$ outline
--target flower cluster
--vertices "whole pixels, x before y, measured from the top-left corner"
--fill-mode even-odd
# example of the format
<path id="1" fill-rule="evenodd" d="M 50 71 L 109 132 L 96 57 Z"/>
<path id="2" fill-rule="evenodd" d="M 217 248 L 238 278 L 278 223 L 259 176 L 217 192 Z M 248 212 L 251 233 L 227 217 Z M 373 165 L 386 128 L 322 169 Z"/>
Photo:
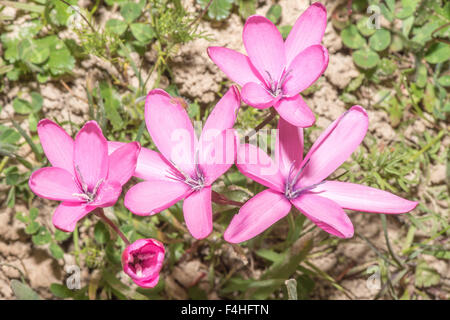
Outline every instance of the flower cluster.
<path id="1" fill-rule="evenodd" d="M 226 48 L 208 47 L 208 54 L 224 73 L 241 87 L 232 86 L 217 104 L 209 116 L 200 135 L 196 136 L 192 123 L 180 100 L 160 89 L 150 90 L 145 103 L 145 121 L 150 135 L 159 152 L 140 147 L 137 142 L 125 143 L 106 140 L 95 120 L 86 123 L 73 140 L 63 129 L 47 118 L 38 123 L 38 133 L 45 153 L 52 167 L 41 168 L 32 174 L 29 181 L 30 188 L 36 195 L 48 199 L 61 201 L 53 216 L 53 224 L 60 230 L 72 232 L 77 222 L 92 211 L 100 210 L 98 216 L 107 219 L 101 210 L 115 204 L 122 191 L 122 186 L 133 176 L 143 180 L 129 189 L 123 203 L 134 214 L 142 216 L 154 215 L 183 200 L 183 212 L 186 225 L 192 236 L 198 239 L 206 238 L 213 230 L 212 200 L 221 197 L 212 191 L 212 184 L 234 164 L 242 174 L 268 188 L 252 198 L 242 206 L 224 233 L 224 240 L 233 243 L 239 243 L 253 238 L 284 217 L 295 207 L 316 225 L 330 234 L 343 238 L 353 237 L 353 225 L 343 209 L 391 214 L 403 213 L 412 210 L 418 204 L 387 192 L 358 184 L 326 180 L 353 152 L 363 140 L 368 128 L 368 115 L 362 107 L 354 106 L 332 123 L 319 137 L 303 158 L 303 129 L 314 124 L 316 118 L 300 94 L 322 75 L 328 63 L 327 50 L 320 44 L 326 27 L 326 9 L 316 2 L 300 16 L 285 42 L 273 23 L 261 16 L 252 16 L 247 19 L 243 32 L 243 40 L 248 56 Z M 234 127 L 241 100 L 258 109 L 274 107 L 280 116 L 273 160 L 262 150 L 251 144 L 241 144 Z M 164 258 L 164 246 L 155 239 L 140 239 L 126 247 L 122 256 L 123 270 L 141 287 L 154 287 L 158 281 Z"/>

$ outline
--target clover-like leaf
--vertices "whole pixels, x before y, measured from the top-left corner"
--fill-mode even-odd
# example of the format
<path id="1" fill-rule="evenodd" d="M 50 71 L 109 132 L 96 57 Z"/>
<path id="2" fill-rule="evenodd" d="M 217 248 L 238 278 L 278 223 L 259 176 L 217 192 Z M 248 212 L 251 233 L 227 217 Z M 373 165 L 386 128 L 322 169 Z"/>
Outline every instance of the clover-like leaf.
<path id="1" fill-rule="evenodd" d="M 120 12 L 124 19 L 127 23 L 131 23 L 137 19 L 141 14 L 141 7 L 137 4 L 133 2 L 129 2 L 124 4 L 121 8 Z"/>
<path id="2" fill-rule="evenodd" d="M 266 14 L 266 18 L 267 18 L 275 24 L 277 24 L 279 21 L 281 17 L 282 11 L 282 7 L 278 4 L 273 4 L 269 9 Z"/>
<path id="3" fill-rule="evenodd" d="M 135 38 L 140 42 L 144 44 L 148 44 L 154 37 L 155 39 L 155 32 L 153 28 L 150 25 L 141 23 L 132 23 L 130 27 L 132 33 Z"/>
<path id="4" fill-rule="evenodd" d="M 40 64 L 44 62 L 49 58 L 50 52 L 50 48 L 44 43 L 38 40 L 28 39 L 24 39 L 19 43 L 18 47 L 19 57 L 23 60 L 35 64 Z"/>
<path id="5" fill-rule="evenodd" d="M 449 60 L 450 58 L 450 45 L 443 43 L 439 42 L 431 45 L 429 49 L 427 51 L 425 55 L 425 60 L 430 63 L 435 64 L 444 62 Z"/>
<path id="6" fill-rule="evenodd" d="M 378 54 L 372 50 L 368 49 L 362 49 L 355 51 L 352 55 L 354 61 L 356 65 L 364 69 L 371 69 L 375 67 L 376 67 L 380 60 Z"/>
<path id="7" fill-rule="evenodd" d="M 342 40 L 344 44 L 344 45 L 352 49 L 359 49 L 363 47 L 366 43 L 365 39 L 364 39 L 358 31 L 357 27 L 353 25 L 351 25 L 342 30 L 341 35 Z"/>
<path id="8" fill-rule="evenodd" d="M 120 36 L 121 35 L 126 31 L 128 25 L 127 24 L 125 21 L 117 19 L 111 19 L 107 21 L 105 26 L 106 30 L 112 33 Z"/>
<path id="9" fill-rule="evenodd" d="M 367 37 L 372 35 L 376 32 L 377 28 L 376 30 L 372 25 L 369 25 L 370 21 L 368 17 L 362 17 L 357 23 L 357 28 L 362 35 Z"/>
<path id="10" fill-rule="evenodd" d="M 213 0 L 208 10 L 208 17 L 212 19 L 218 20 L 222 20 L 226 19 L 229 15 L 231 11 L 234 0 Z M 197 1 L 203 9 L 208 5 L 209 1 L 210 0 L 197 0 Z"/>
<path id="11" fill-rule="evenodd" d="M 384 29 L 378 29 L 369 39 L 369 45 L 373 50 L 378 51 L 382 51 L 386 49 L 389 45 L 391 41 L 391 36 L 389 31 Z"/>

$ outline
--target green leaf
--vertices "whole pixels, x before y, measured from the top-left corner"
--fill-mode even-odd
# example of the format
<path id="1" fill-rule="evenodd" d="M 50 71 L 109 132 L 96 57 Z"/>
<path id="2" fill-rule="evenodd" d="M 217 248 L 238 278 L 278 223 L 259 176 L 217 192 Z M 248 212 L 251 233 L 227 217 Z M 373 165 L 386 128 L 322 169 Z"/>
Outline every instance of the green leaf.
<path id="1" fill-rule="evenodd" d="M 49 58 L 50 52 L 50 48 L 42 42 L 38 40 L 29 39 L 25 39 L 20 42 L 18 46 L 19 56 L 22 60 L 35 64 L 40 64 L 44 62 Z"/>
<path id="2" fill-rule="evenodd" d="M 28 223 L 29 221 L 29 217 L 25 216 L 22 212 L 18 212 L 15 214 L 15 218 L 20 221 L 24 223 Z"/>
<path id="3" fill-rule="evenodd" d="M 15 98 L 13 101 L 13 108 L 15 112 L 15 113 L 22 114 L 28 114 L 32 112 L 32 108 L 30 104 L 25 100 L 19 98 Z"/>
<path id="4" fill-rule="evenodd" d="M 389 50 L 396 52 L 401 51 L 403 48 L 403 41 L 399 36 L 395 35 L 392 36 L 391 44 Z"/>
<path id="5" fill-rule="evenodd" d="M 94 232 L 94 237 L 96 241 L 100 244 L 103 244 L 109 241 L 110 237 L 110 234 L 108 229 L 105 224 L 101 221 L 100 221 L 95 225 Z"/>
<path id="6" fill-rule="evenodd" d="M 366 43 L 365 39 L 361 36 L 357 29 L 355 25 L 351 25 L 342 30 L 341 35 L 342 40 L 344 44 L 348 47 L 352 49 L 358 49 L 363 47 Z"/>
<path id="7" fill-rule="evenodd" d="M 121 35 L 126 31 L 128 25 L 127 24 L 127 23 L 122 20 L 115 19 L 111 19 L 107 21 L 105 26 L 106 30 L 114 34 Z"/>
<path id="8" fill-rule="evenodd" d="M 254 0 L 238 0 L 239 9 L 239 13 L 242 18 L 245 19 L 246 19 L 250 16 L 256 13 L 256 1 Z"/>
<path id="9" fill-rule="evenodd" d="M 58 230 L 56 230 L 54 234 L 54 238 L 56 241 L 61 242 L 66 240 L 73 234 L 69 232 L 65 232 Z"/>
<path id="10" fill-rule="evenodd" d="M 33 221 L 29 224 L 28 224 L 25 230 L 26 233 L 31 235 L 36 233 L 39 229 L 40 228 L 40 224 L 35 221 Z"/>
<path id="11" fill-rule="evenodd" d="M 443 75 L 445 76 L 441 76 L 438 80 L 438 82 L 441 86 L 445 87 L 449 87 L 450 85 L 450 75 Z"/>
<path id="12" fill-rule="evenodd" d="M 104 106 L 106 117 L 110 120 L 112 125 L 113 125 L 114 129 L 120 129 L 123 125 L 123 121 L 120 115 L 119 110 L 121 106 L 121 103 L 118 96 L 117 92 L 105 82 L 100 83 L 100 89 L 101 95 L 104 101 Z"/>
<path id="13" fill-rule="evenodd" d="M 2 65 L 4 66 L 0 66 L 0 75 L 6 74 L 7 73 L 13 70 L 14 69 L 14 65 Z"/>
<path id="14" fill-rule="evenodd" d="M 417 7 L 420 2 L 420 0 L 402 0 L 402 8 L 401 10 L 397 12 L 396 16 L 397 18 L 402 20 L 408 18 L 412 16 L 416 10 Z"/>
<path id="15" fill-rule="evenodd" d="M 234 0 L 213 0 L 208 10 L 208 17 L 212 19 L 218 20 L 222 20 L 226 19 L 229 15 L 231 11 Z M 209 2 L 209 0 L 197 0 L 197 1 L 203 9 L 206 7 Z"/>
<path id="16" fill-rule="evenodd" d="M 421 62 L 416 71 L 416 80 L 415 84 L 420 88 L 424 88 L 426 84 L 427 80 L 427 69 L 425 65 L 425 64 L 422 63 Z"/>
<path id="17" fill-rule="evenodd" d="M 269 9 L 266 14 L 266 18 L 273 22 L 271 23 L 277 24 L 279 21 L 281 17 L 282 13 L 282 7 L 278 4 L 273 4 Z"/>
<path id="18" fill-rule="evenodd" d="M 42 96 L 38 93 L 37 92 L 33 92 L 29 95 L 31 95 L 31 104 L 33 111 L 33 112 L 37 112 L 40 110 L 41 110 L 43 104 L 43 100 Z"/>
<path id="19" fill-rule="evenodd" d="M 138 23 L 133 23 L 135 24 L 131 24 L 130 28 L 133 35 L 138 41 L 144 44 L 148 44 L 156 35 L 154 29 L 150 26 L 148 24 Z"/>
<path id="20" fill-rule="evenodd" d="M 379 62 L 379 57 L 377 53 L 369 49 L 363 49 L 353 52 L 352 56 L 354 61 L 356 65 L 364 69 L 370 69 L 376 67 Z"/>
<path id="21" fill-rule="evenodd" d="M 433 64 L 442 63 L 449 60 L 450 58 L 450 45 L 441 42 L 437 42 L 430 46 L 430 47 L 426 53 L 425 58 L 426 61 Z"/>
<path id="22" fill-rule="evenodd" d="M 438 272 L 433 268 L 429 266 L 427 262 L 423 261 L 420 261 L 416 267 L 415 278 L 415 285 L 418 287 L 429 287 L 435 285 L 437 285 L 440 281 L 440 276 Z"/>
<path id="23" fill-rule="evenodd" d="M 289 34 L 292 29 L 292 26 L 290 25 L 286 25 L 284 26 L 278 27 L 278 29 L 280 32 L 284 40 L 285 39 L 287 38 Z"/>
<path id="24" fill-rule="evenodd" d="M 1 0 L 0 3 L 1 6 L 6 6 L 14 8 L 20 10 L 42 14 L 45 10 L 45 6 L 38 5 L 27 3 L 23 3 L 15 1 L 11 1 Z"/>
<path id="25" fill-rule="evenodd" d="M 64 252 L 61 247 L 57 244 L 55 243 L 51 243 L 49 248 L 50 250 L 50 252 L 54 258 L 58 259 L 62 259 L 64 256 Z"/>
<path id="26" fill-rule="evenodd" d="M 358 20 L 356 27 L 357 25 L 357 28 L 362 35 L 367 37 L 373 35 L 376 31 L 377 30 L 373 27 L 368 25 L 369 19 L 368 17 L 364 17 Z"/>
<path id="27" fill-rule="evenodd" d="M 43 245 L 49 243 L 51 240 L 51 235 L 47 228 L 43 226 L 41 226 L 37 234 L 33 235 L 32 238 L 33 243 L 37 245 Z"/>
<path id="28" fill-rule="evenodd" d="M 120 296 L 125 299 L 142 300 L 148 300 L 148 297 L 145 296 L 135 291 L 117 279 L 112 273 L 106 271 L 104 272 L 103 273 L 103 278 L 113 291 Z"/>
<path id="29" fill-rule="evenodd" d="M 120 12 L 124 19 L 128 24 L 132 23 L 135 20 L 141 15 L 141 8 L 138 4 L 131 2 L 129 2 L 124 4 L 121 8 Z"/>
<path id="30" fill-rule="evenodd" d="M 41 300 L 41 297 L 33 290 L 27 285 L 17 280 L 13 279 L 10 284 L 11 288 L 18 300 Z"/>
<path id="31" fill-rule="evenodd" d="M 378 29 L 369 39 L 369 45 L 373 50 L 378 51 L 382 51 L 386 49 L 389 45 L 391 41 L 391 35 L 389 31 L 384 29 Z"/>
<path id="32" fill-rule="evenodd" d="M 37 125 L 39 121 L 39 120 L 38 116 L 34 113 L 30 113 L 28 117 L 29 127 L 30 131 L 32 132 L 36 132 L 37 130 Z"/>
<path id="33" fill-rule="evenodd" d="M 68 288 L 67 287 L 67 286 L 56 283 L 52 283 L 50 286 L 50 290 L 52 293 L 54 295 L 59 298 L 65 299 L 68 298 L 73 297 L 74 292 Z"/>

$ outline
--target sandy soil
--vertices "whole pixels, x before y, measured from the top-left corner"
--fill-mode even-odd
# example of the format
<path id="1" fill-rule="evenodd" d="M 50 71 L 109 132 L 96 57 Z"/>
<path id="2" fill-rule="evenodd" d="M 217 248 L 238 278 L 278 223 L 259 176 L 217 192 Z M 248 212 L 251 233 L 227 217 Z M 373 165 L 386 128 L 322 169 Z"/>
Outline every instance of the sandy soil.
<path id="1" fill-rule="evenodd" d="M 64 281 L 64 264 L 73 262 L 68 256 L 59 264 L 52 259 L 46 249 L 33 247 L 30 237 L 24 233 L 24 224 L 14 218 L 15 212 L 27 210 L 24 206 L 18 205 L 13 209 L 0 208 L 0 299 L 10 299 L 14 297 L 8 283 L 11 279 L 20 278 L 20 269 L 32 286 L 45 298 L 51 298 L 48 288 L 51 283 Z M 224 46 L 244 52 L 241 35 L 243 22 L 241 18 L 234 14 L 223 23 L 201 22 L 200 29 L 211 35 L 212 41 L 200 39 L 181 47 L 171 64 L 174 75 L 174 80 L 180 89 L 181 95 L 191 100 L 196 100 L 202 105 L 210 104 L 217 99 L 216 94 L 227 77 L 210 61 L 205 50 L 209 45 Z M 96 81 L 107 78 L 111 67 L 94 58 L 82 62 L 74 71 L 74 77 L 67 79 L 70 91 L 65 88 L 61 82 L 52 82 L 39 85 L 28 83 L 16 83 L 7 90 L 7 95 L 0 97 L 0 102 L 4 107 L 1 116 L 1 121 L 13 114 L 12 99 L 20 94 L 26 97 L 28 93 L 34 90 L 39 90 L 44 98 L 44 113 L 49 117 L 81 123 L 88 119 L 86 97 L 86 86 L 89 81 Z M 306 97 L 306 101 L 316 114 L 318 127 L 325 127 L 348 108 L 338 97 L 342 90 L 358 74 L 351 57 L 343 47 L 339 36 L 329 22 L 323 42 L 330 54 L 328 69 L 318 82 L 320 89 Z M 348 267 L 377 265 L 377 257 L 365 242 L 356 237 L 347 241 L 341 241 L 335 248 L 317 256 L 310 261 L 335 278 L 339 278 Z M 201 278 L 202 273 L 207 273 L 207 266 L 196 259 L 179 263 L 170 274 L 165 274 L 167 294 L 173 298 L 187 298 L 187 289 L 194 279 Z M 379 218 L 376 214 L 351 213 L 350 216 L 355 226 L 355 230 L 369 239 L 379 248 L 386 248 Z M 370 132 L 385 144 L 397 138 L 394 129 L 389 125 L 388 116 L 384 111 L 369 109 Z M 373 298 L 376 293 L 366 287 L 366 276 L 343 276 L 338 282 L 349 291 L 353 299 L 364 299 Z M 296 18 L 310 5 L 308 0 L 280 0 L 280 4 L 283 8 L 282 25 L 295 23 Z M 403 238 L 407 231 L 403 222 L 405 218 L 396 216 L 388 218 L 388 228 L 394 248 L 399 250 L 402 244 L 396 240 Z M 323 281 L 318 281 L 314 298 L 337 299 L 349 298 Z M 55 204 L 36 199 L 34 203 L 40 210 L 40 220 L 51 226 L 51 215 Z M 445 166 L 438 165 L 432 168 L 429 184 L 437 185 L 444 184 Z M 450 272 L 449 265 L 436 259 L 427 258 L 430 265 L 434 266 L 441 274 L 448 276 Z M 222 248 L 224 256 L 233 263 L 240 262 L 244 270 L 246 266 L 229 245 Z M 418 119 L 406 132 L 413 134 L 423 132 L 428 124 Z M 366 107 L 375 102 L 373 91 L 367 93 L 367 100 L 360 103 Z M 321 1 L 326 4 L 329 14 L 340 1 Z M 440 203 L 436 209 L 443 214 L 448 211 L 447 203 Z M 256 11 L 264 15 L 270 4 L 265 4 Z M 450 144 L 450 137 L 446 137 L 442 145 L 444 151 Z M 149 52 L 146 58 L 149 65 L 155 57 Z M 209 285 L 205 278 L 199 282 L 207 290 Z M 251 276 L 257 277 L 261 272 L 254 269 Z M 103 21 L 115 12 L 104 13 Z M 129 82 L 138 81 L 129 73 Z M 208 298 L 218 298 L 213 290 Z M 2 190 L 1 199 L 7 198 Z M 149 90 L 153 84 L 152 79 L 149 84 Z M 319 134 L 321 130 L 317 130 L 312 134 Z M 411 214 L 419 214 L 417 209 Z M 244 250 L 249 258 L 249 252 Z M 27 128 L 26 122 L 22 127 Z"/>

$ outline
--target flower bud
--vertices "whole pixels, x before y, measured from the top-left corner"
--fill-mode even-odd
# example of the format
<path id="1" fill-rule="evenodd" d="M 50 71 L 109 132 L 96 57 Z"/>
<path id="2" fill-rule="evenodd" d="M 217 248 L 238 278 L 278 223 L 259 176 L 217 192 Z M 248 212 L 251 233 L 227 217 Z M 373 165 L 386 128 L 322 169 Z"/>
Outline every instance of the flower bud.
<path id="1" fill-rule="evenodd" d="M 122 257 L 122 264 L 124 272 L 131 277 L 134 282 L 141 287 L 146 288 L 152 288 L 156 286 L 159 280 L 159 273 L 163 265 L 165 250 L 163 244 L 155 239 L 140 239 L 129 245 L 123 252 Z"/>

